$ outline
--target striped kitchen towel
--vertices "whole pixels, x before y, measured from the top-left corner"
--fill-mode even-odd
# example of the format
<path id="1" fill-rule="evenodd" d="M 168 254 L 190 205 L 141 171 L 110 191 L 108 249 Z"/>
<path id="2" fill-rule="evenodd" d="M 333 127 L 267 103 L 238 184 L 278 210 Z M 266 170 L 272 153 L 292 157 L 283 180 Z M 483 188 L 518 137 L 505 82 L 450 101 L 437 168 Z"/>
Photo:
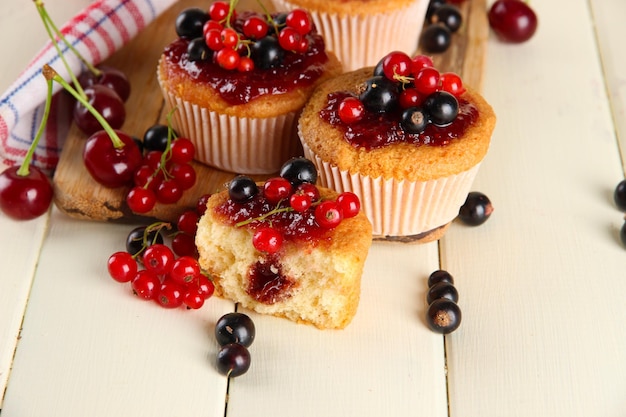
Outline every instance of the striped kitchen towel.
<path id="1" fill-rule="evenodd" d="M 162 12 L 175 2 L 175 0 L 96 0 L 58 29 L 64 36 L 85 59 L 95 65 L 104 60 L 131 39 Z M 0 98 L 0 158 L 9 165 L 22 161 L 35 135 L 41 120 L 47 92 L 46 81 L 41 72 L 44 63 L 51 65 L 66 81 L 70 79 L 65 67 L 61 62 L 52 43 L 48 42 L 33 59 L 17 79 Z M 55 94 L 53 104 L 44 135 L 41 139 L 32 162 L 41 168 L 49 170 L 55 167 L 71 121 L 71 112 L 67 106 L 71 101 L 68 94 Z M 60 42 L 60 48 L 75 75 L 82 71 L 83 64 L 67 46 Z M 54 82 L 55 92 L 59 91 L 61 86 Z M 41 30 L 45 30 L 42 22 Z"/>

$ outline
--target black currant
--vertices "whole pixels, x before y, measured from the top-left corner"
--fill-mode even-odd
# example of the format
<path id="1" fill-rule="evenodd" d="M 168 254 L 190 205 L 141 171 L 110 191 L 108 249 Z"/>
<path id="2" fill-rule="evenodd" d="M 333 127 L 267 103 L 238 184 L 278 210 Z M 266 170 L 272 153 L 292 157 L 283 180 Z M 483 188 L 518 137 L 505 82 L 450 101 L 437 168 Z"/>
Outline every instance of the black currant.
<path id="1" fill-rule="evenodd" d="M 135 255 L 141 252 L 147 247 L 157 243 L 162 244 L 164 240 L 162 234 L 157 230 L 149 231 L 146 236 L 146 226 L 138 226 L 132 230 L 127 236 L 125 245 L 127 252 L 134 256 Z"/>
<path id="2" fill-rule="evenodd" d="M 280 170 L 279 175 L 289 181 L 294 188 L 303 183 L 308 183 L 315 184 L 317 180 L 318 176 L 317 168 L 315 166 L 312 161 L 303 157 L 295 157 L 284 163 Z"/>
<path id="3" fill-rule="evenodd" d="M 426 15 L 426 19 L 429 20 L 430 16 L 440 7 L 446 4 L 446 0 L 430 0 L 427 10 Z"/>
<path id="4" fill-rule="evenodd" d="M 178 36 L 182 38 L 194 39 L 203 36 L 203 26 L 208 21 L 209 17 L 208 13 L 204 10 L 200 8 L 189 8 L 182 11 L 177 17 L 175 23 L 175 29 Z"/>
<path id="5" fill-rule="evenodd" d="M 430 329 L 438 333 L 445 334 L 451 333 L 459 327 L 461 322 L 462 316 L 460 308 L 455 302 L 445 298 L 440 298 L 433 301 L 428 307 L 426 321 Z"/>
<path id="6" fill-rule="evenodd" d="M 384 76 L 384 70 L 383 68 L 384 58 L 380 60 L 379 61 L 374 68 L 372 76 Z"/>
<path id="7" fill-rule="evenodd" d="M 423 104 L 423 108 L 428 115 L 430 122 L 437 126 L 441 127 L 446 126 L 453 122 L 458 114 L 459 106 L 457 99 L 451 94 L 445 91 L 437 91 L 437 92 L 430 94 L 425 100 Z"/>
<path id="8" fill-rule="evenodd" d="M 217 322 L 215 328 L 215 335 L 218 343 L 221 346 L 232 343 L 238 343 L 248 348 L 253 343 L 255 336 L 255 326 L 251 318 L 245 314 L 234 312 L 223 315 Z"/>
<path id="9" fill-rule="evenodd" d="M 239 175 L 232 179 L 229 184 L 228 189 L 230 199 L 235 202 L 242 203 L 247 201 L 254 197 L 259 192 L 258 187 L 254 180 L 247 176 L 243 175 Z"/>
<path id="10" fill-rule="evenodd" d="M 614 200 L 617 207 L 622 211 L 626 212 L 626 180 L 621 180 L 623 181 L 619 182 L 614 191 Z"/>
<path id="11" fill-rule="evenodd" d="M 622 243 L 622 244 L 626 246 L 626 221 L 622 226 L 620 230 L 620 239 Z"/>
<path id="12" fill-rule="evenodd" d="M 187 47 L 188 60 L 193 61 L 207 61 L 213 58 L 213 52 L 208 46 L 204 38 L 200 36 L 199 38 L 195 38 L 190 41 Z"/>
<path id="13" fill-rule="evenodd" d="M 402 112 L 400 124 L 403 130 L 408 133 L 414 134 L 418 134 L 423 132 L 426 127 L 428 123 L 428 117 L 425 113 L 423 109 L 419 107 L 411 107 L 406 109 Z"/>
<path id="14" fill-rule="evenodd" d="M 452 284 L 444 282 L 440 282 L 430 287 L 427 293 L 427 303 L 430 304 L 436 299 L 445 298 L 458 303 L 459 296 L 456 287 Z"/>
<path id="15" fill-rule="evenodd" d="M 383 76 L 373 76 L 365 81 L 359 88 L 360 93 L 359 98 L 367 110 L 376 113 L 391 112 L 396 108 L 398 101 L 398 88 L 395 82 Z"/>
<path id="16" fill-rule="evenodd" d="M 452 276 L 448 271 L 444 270 L 437 270 L 432 273 L 431 274 L 428 279 L 428 287 L 431 287 L 436 284 L 442 282 L 451 283 L 449 284 L 454 284 L 454 280 Z"/>
<path id="17" fill-rule="evenodd" d="M 444 24 L 430 24 L 422 32 L 420 39 L 420 45 L 425 52 L 432 53 L 440 53 L 446 51 L 449 47 L 451 43 L 451 32 Z"/>
<path id="18" fill-rule="evenodd" d="M 429 17 L 429 21 L 431 24 L 440 23 L 444 24 L 452 33 L 456 32 L 460 27 L 462 23 L 462 16 L 458 7 L 453 5 L 449 5 L 445 4 L 437 8 Z"/>
<path id="19" fill-rule="evenodd" d="M 168 126 L 161 124 L 156 124 L 149 127 L 145 132 L 143 138 L 143 146 L 146 151 L 152 151 L 154 150 L 162 152 L 166 150 L 167 146 L 168 134 Z M 176 136 L 174 132 L 172 139 Z"/>
<path id="20" fill-rule="evenodd" d="M 459 210 L 458 218 L 464 223 L 473 226 L 481 225 L 489 218 L 493 211 L 493 207 L 488 197 L 484 194 L 480 192 L 470 192 L 468 195 L 466 200 Z"/>
<path id="21" fill-rule="evenodd" d="M 251 47 L 251 57 L 254 62 L 255 66 L 261 69 L 269 69 L 275 67 L 280 64 L 283 60 L 285 52 L 281 47 L 276 37 L 271 36 L 267 36 L 253 43 Z"/>
<path id="22" fill-rule="evenodd" d="M 230 377 L 237 377 L 247 372 L 250 366 L 251 358 L 249 351 L 245 346 L 235 343 L 223 345 L 217 355 L 217 370 L 223 375 Z"/>

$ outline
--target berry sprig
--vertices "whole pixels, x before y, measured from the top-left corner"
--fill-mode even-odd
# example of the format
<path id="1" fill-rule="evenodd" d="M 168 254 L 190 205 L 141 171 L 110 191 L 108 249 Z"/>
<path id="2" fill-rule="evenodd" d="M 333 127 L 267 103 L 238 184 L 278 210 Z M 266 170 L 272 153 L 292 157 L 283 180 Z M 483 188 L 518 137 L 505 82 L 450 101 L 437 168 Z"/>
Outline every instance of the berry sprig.
<path id="1" fill-rule="evenodd" d="M 272 68 L 281 63 L 285 53 L 303 54 L 307 52 L 310 44 L 308 36 L 313 30 L 312 20 L 309 13 L 299 8 L 283 14 L 270 14 L 261 2 L 259 2 L 265 14 L 243 13 L 240 17 L 235 10 L 238 0 L 214 1 L 207 11 L 197 8 L 184 9 L 176 18 L 176 32 L 178 36 L 189 40 L 187 52 L 189 61 L 212 61 L 224 69 L 245 72 L 251 71 L 256 68 L 265 69 Z"/>
<path id="2" fill-rule="evenodd" d="M 461 78 L 456 73 L 450 72 L 441 73 L 435 68 L 431 58 L 424 55 L 418 55 L 412 58 L 402 52 L 394 51 L 382 58 L 376 66 L 371 77 L 360 86 L 356 96 L 351 94 L 339 103 L 338 116 L 341 122 L 347 125 L 357 123 L 365 117 L 366 112 L 377 113 L 398 113 L 401 127 L 406 133 L 417 134 L 423 132 L 428 124 L 445 127 L 454 121 L 459 111 L 458 99 L 465 91 Z"/>
<path id="3" fill-rule="evenodd" d="M 285 163 L 281 169 L 278 177 L 269 178 L 260 188 L 252 178 L 244 175 L 240 175 L 231 180 L 228 186 L 229 199 L 236 204 L 242 205 L 249 204 L 257 204 L 268 208 L 263 210 L 257 215 L 240 220 L 235 223 L 235 227 L 242 227 L 247 226 L 253 229 L 252 243 L 255 248 L 264 253 L 272 254 L 280 251 L 286 238 L 285 231 L 281 225 L 283 220 L 282 216 L 290 216 L 311 219 L 307 226 L 324 230 L 332 229 L 338 226 L 342 220 L 356 216 L 360 210 L 360 200 L 356 195 L 350 192 L 341 192 L 335 200 L 321 198 L 320 192 L 315 183 L 317 179 L 317 171 L 312 162 L 305 158 L 293 158 Z"/>
<path id="4" fill-rule="evenodd" d="M 126 250 L 113 253 L 108 259 L 107 268 L 110 276 L 116 281 L 122 283 L 130 283 L 134 295 L 143 300 L 152 300 L 165 308 L 176 308 L 184 305 L 187 309 L 198 309 L 202 307 L 205 301 L 213 295 L 214 285 L 207 275 L 203 272 L 196 258 L 189 255 L 176 255 L 172 249 L 164 243 L 163 231 L 171 228 L 170 223 L 158 222 L 147 226 L 140 226 L 132 230 L 128 235 L 126 241 Z"/>

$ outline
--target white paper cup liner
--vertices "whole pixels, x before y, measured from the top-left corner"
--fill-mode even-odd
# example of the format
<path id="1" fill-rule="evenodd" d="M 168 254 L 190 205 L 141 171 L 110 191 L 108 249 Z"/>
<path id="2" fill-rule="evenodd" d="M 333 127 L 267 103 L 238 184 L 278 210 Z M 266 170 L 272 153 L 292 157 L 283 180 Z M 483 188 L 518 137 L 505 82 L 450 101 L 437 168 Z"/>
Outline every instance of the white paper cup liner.
<path id="1" fill-rule="evenodd" d="M 318 180 L 321 185 L 340 192 L 349 191 L 354 193 L 360 198 L 362 209 L 372 224 L 374 236 L 391 237 L 418 235 L 432 230 L 451 222 L 458 214 L 460 208 L 466 199 L 479 168 L 480 163 L 469 170 L 450 176 L 428 181 L 416 181 L 376 178 L 340 169 L 334 165 L 323 160 L 303 142 L 304 156 L 314 162 L 319 172 Z"/>
<path id="2" fill-rule="evenodd" d="M 388 53 L 396 50 L 404 52 L 412 56 L 417 50 L 429 0 L 416 0 L 406 7 L 389 11 L 388 13 L 372 15 L 340 15 L 308 10 L 318 30 L 323 35 L 327 49 L 333 51 L 344 66 L 344 71 L 350 71 L 369 66 L 374 66 Z M 273 0 L 274 8 L 279 11 L 285 11 L 292 10 L 299 7 L 286 0 Z"/>
<path id="3" fill-rule="evenodd" d="M 218 113 L 181 99 L 164 90 L 164 95 L 170 108 L 177 108 L 173 115 L 173 126 L 179 135 L 189 139 L 195 144 L 195 159 L 210 166 L 229 172 L 244 174 L 270 174 L 278 172 L 287 159 L 301 154 L 301 148 L 296 131 L 297 111 L 269 118 L 244 118 Z"/>

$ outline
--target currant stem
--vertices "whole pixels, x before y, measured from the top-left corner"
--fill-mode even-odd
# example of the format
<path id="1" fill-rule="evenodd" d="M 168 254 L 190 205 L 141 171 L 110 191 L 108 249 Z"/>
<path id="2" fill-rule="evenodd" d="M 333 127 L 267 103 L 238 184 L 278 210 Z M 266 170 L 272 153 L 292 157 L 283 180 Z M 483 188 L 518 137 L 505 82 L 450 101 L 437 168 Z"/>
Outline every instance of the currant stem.
<path id="1" fill-rule="evenodd" d="M 258 217 L 246 219 L 235 224 L 235 227 L 240 227 L 251 223 L 255 221 L 262 221 L 274 214 L 276 214 L 295 210 L 291 207 L 283 207 L 281 208 L 276 208 Z"/>
<path id="2" fill-rule="evenodd" d="M 277 35 L 279 31 L 278 26 L 275 21 L 272 17 L 271 14 L 265 6 L 261 0 L 257 0 L 257 2 L 265 14 L 267 19 L 272 25 L 273 26 L 276 33 Z"/>
<path id="3" fill-rule="evenodd" d="M 47 93 L 43 116 L 37 132 L 35 137 L 29 148 L 27 153 L 20 167 L 17 172 L 17 175 L 22 176 L 27 176 L 30 172 L 29 170 L 30 164 L 36 148 L 41 137 L 42 137 L 45 126 L 46 126 L 50 111 L 53 88 L 53 80 L 47 80 Z"/>
<path id="4" fill-rule="evenodd" d="M 40 0 L 34 0 L 37 9 L 39 13 L 45 28 L 52 43 L 57 52 L 57 54 L 63 63 L 73 82 L 76 87 L 76 89 L 83 98 L 85 94 L 76 77 L 71 69 L 59 47 L 58 43 L 55 39 L 53 34 L 51 28 L 58 37 L 88 68 L 93 69 L 93 68 L 66 39 L 56 26 L 45 9 L 43 2 Z"/>
<path id="5" fill-rule="evenodd" d="M 235 10 L 235 8 L 239 0 L 230 0 L 229 3 L 229 11 L 226 17 L 226 21 L 224 25 L 226 27 L 231 27 L 230 21 L 231 23 L 231 18 Z"/>
<path id="6" fill-rule="evenodd" d="M 109 136 L 115 148 L 121 148 L 125 146 L 124 142 L 119 137 L 112 127 L 110 125 L 91 104 L 60 76 L 54 69 L 47 64 L 44 64 L 42 71 L 47 80 L 52 80 L 57 82 L 62 85 L 64 89 L 77 99 L 96 119 Z"/>

